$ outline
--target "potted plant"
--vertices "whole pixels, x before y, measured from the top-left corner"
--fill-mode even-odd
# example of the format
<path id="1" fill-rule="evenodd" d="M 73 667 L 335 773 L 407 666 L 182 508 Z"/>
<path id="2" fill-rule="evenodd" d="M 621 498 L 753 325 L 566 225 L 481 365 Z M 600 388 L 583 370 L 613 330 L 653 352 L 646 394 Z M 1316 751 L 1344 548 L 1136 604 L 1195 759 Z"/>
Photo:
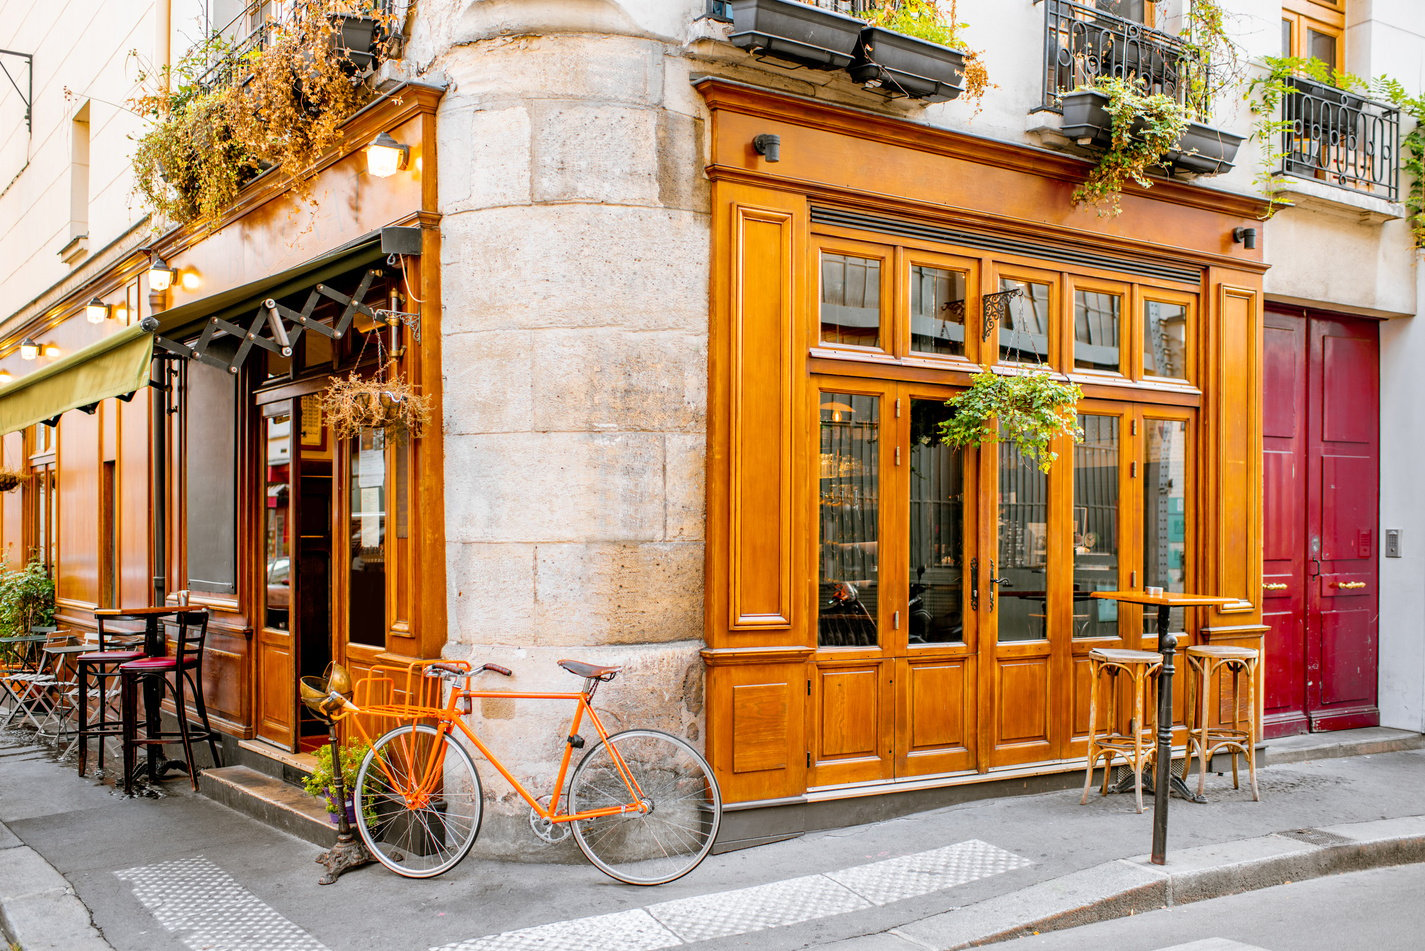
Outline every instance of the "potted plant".
<path id="1" fill-rule="evenodd" d="M 28 474 L 23 471 L 0 466 L 0 493 L 12 491 L 25 483 L 29 478 Z"/>
<path id="2" fill-rule="evenodd" d="M 372 375 L 364 377 L 353 371 L 347 377 L 335 379 L 323 394 L 320 401 L 322 414 L 332 427 L 336 438 L 343 439 L 358 435 L 365 429 L 380 429 L 396 442 L 421 436 L 429 423 L 431 413 L 429 397 L 416 392 L 414 387 L 395 371 L 394 364 L 389 363 Z"/>
<path id="3" fill-rule="evenodd" d="M 329 820 L 334 826 L 339 823 L 340 810 L 345 809 L 348 822 L 356 822 L 352 792 L 359 767 L 369 746 L 360 742 L 352 742 L 343 747 L 340 752 L 342 785 L 345 791 L 345 800 L 339 804 L 334 800 L 332 787 L 335 779 L 330 744 L 324 744 L 316 750 L 316 766 L 303 782 L 303 788 L 309 795 L 324 801 Z M 368 809 L 368 819 L 374 819 L 374 814 Z"/>
<path id="4" fill-rule="evenodd" d="M 863 20 L 796 0 L 731 0 L 733 27 L 729 39 L 733 44 L 757 54 L 763 54 L 815 69 L 838 70 L 850 67 L 864 24 Z"/>
<path id="5" fill-rule="evenodd" d="M 1147 189 L 1153 184 L 1146 175 L 1149 169 L 1166 163 L 1171 153 L 1178 147 L 1189 121 L 1184 105 L 1161 93 L 1148 94 L 1140 82 L 1111 77 L 1099 77 L 1094 90 L 1078 90 L 1064 98 L 1074 100 L 1074 125 L 1070 125 L 1066 114 L 1066 133 L 1077 133 L 1076 140 L 1100 143 L 1103 137 L 1097 111 L 1099 103 L 1078 94 L 1091 92 L 1104 98 L 1101 107 L 1108 120 L 1108 138 L 1101 156 L 1085 182 L 1073 191 L 1073 202 L 1097 207 L 1101 216 L 1117 215 L 1120 211 L 1119 199 L 1122 188 L 1130 179 Z M 1087 113 L 1079 125 L 1078 106 L 1088 100 Z"/>
<path id="6" fill-rule="evenodd" d="M 940 425 L 940 436 L 947 444 L 958 447 L 976 446 L 995 441 L 1012 443 L 1026 457 L 1034 460 L 1041 471 L 1047 473 L 1059 456 L 1050 446 L 1058 436 L 1067 436 L 1080 443 L 1084 432 L 1078 425 L 1076 407 L 1083 394 L 1076 384 L 1059 378 L 1049 367 L 1041 365 L 1023 372 L 997 373 L 987 369 L 976 375 L 969 389 L 947 401 L 954 414 Z"/>
<path id="7" fill-rule="evenodd" d="M 855 63 L 850 70 L 853 80 L 865 84 L 875 83 L 887 90 L 934 102 L 946 101 L 958 97 L 964 89 L 966 57 L 958 48 L 960 24 L 955 21 L 956 5 L 952 3 L 949 18 L 942 15 L 936 0 L 885 0 L 868 14 L 867 26 L 861 31 Z"/>

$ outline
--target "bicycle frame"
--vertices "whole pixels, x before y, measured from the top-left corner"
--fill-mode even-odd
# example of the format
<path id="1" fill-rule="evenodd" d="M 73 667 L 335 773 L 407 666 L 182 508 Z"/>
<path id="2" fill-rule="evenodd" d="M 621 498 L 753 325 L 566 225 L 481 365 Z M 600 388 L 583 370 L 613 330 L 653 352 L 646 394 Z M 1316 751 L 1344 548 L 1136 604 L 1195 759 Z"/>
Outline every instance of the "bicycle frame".
<path id="1" fill-rule="evenodd" d="M 469 689 L 470 679 L 482 671 L 471 671 L 465 662 L 430 661 L 413 663 L 408 669 L 373 667 L 370 678 L 358 685 L 358 699 L 366 686 L 368 694 L 373 691 L 372 680 L 394 687 L 394 681 L 381 675 L 404 672 L 407 676 L 406 696 L 417 698 L 415 704 L 351 704 L 346 713 L 368 746 L 374 741 L 360 718 L 364 716 L 415 723 L 434 720 L 437 737 L 450 734 L 456 727 L 540 817 L 555 824 L 648 811 L 643 792 L 615 745 L 607 743 L 610 736 L 591 704 L 599 681 L 589 680 L 584 690 L 577 692 L 535 692 Z M 462 718 L 473 709 L 473 701 L 488 698 L 520 700 L 572 701 L 576 703 L 547 810 L 536 797 L 520 782 Z M 575 747 L 573 741 L 586 715 L 607 748 L 631 797 L 627 804 L 571 813 L 559 812 L 560 799 Z M 377 761 L 394 789 L 402 789 L 408 800 L 428 800 L 436 793 L 442 773 L 445 744 L 434 742 L 422 767 L 418 784 L 412 790 L 392 776 L 385 761 Z M 418 702 L 432 694 L 431 686 L 447 682 L 447 675 L 426 672 L 434 665 L 463 670 L 464 687 L 456 685 L 452 674 L 450 695 L 441 706 Z M 428 682 L 411 684 L 418 677 Z"/>

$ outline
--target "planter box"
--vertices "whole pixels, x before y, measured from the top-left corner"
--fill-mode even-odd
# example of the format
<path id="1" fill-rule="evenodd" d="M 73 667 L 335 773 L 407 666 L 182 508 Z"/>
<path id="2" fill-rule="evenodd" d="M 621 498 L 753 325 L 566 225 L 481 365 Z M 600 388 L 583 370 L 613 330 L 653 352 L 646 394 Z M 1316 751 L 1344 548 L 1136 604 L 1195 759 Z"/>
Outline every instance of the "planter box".
<path id="1" fill-rule="evenodd" d="M 733 28 L 729 40 L 738 47 L 816 69 L 831 70 L 845 69 L 852 64 L 864 21 L 829 10 L 790 0 L 732 0 Z"/>
<path id="2" fill-rule="evenodd" d="M 1180 139 L 1178 148 L 1169 153 L 1169 159 L 1174 168 L 1197 174 L 1214 175 L 1225 173 L 1232 168 L 1235 157 L 1244 137 L 1193 122 Z"/>
<path id="3" fill-rule="evenodd" d="M 883 90 L 933 102 L 942 102 L 956 98 L 962 91 L 964 56 L 959 51 L 918 38 L 877 27 L 867 27 L 862 30 L 856 50 L 856 62 L 849 68 L 853 79 L 861 84 L 876 84 Z"/>
<path id="4" fill-rule="evenodd" d="M 356 15 L 348 16 L 335 13 L 328 14 L 333 26 L 339 26 L 338 30 L 332 34 L 331 41 L 359 70 L 370 69 L 374 64 L 376 57 L 374 50 L 378 22 L 373 18 Z"/>
<path id="5" fill-rule="evenodd" d="M 1164 164 L 1185 172 L 1208 175 L 1221 174 L 1231 169 L 1243 137 L 1192 121 L 1176 146 L 1165 155 Z M 1081 90 L 1062 95 L 1063 122 L 1061 132 L 1081 145 L 1104 149 L 1111 145 L 1111 117 L 1107 109 L 1108 95 L 1092 90 Z"/>

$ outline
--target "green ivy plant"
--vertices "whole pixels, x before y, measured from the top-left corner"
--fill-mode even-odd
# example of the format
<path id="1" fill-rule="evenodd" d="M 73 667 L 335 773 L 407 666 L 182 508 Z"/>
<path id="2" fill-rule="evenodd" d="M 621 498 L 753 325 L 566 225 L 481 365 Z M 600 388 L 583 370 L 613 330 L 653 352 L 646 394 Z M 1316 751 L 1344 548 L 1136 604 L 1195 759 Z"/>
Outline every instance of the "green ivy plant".
<path id="1" fill-rule="evenodd" d="M 947 401 L 954 414 L 940 425 L 940 435 L 947 444 L 962 448 L 996 441 L 1012 443 L 1025 457 L 1035 460 L 1040 471 L 1047 473 L 1059 456 L 1051 447 L 1057 437 L 1066 436 L 1077 442 L 1083 441 L 1083 430 L 1078 426 L 1077 405 L 1083 395 L 1079 385 L 1059 379 L 1049 367 L 1041 365 L 1022 373 L 1000 374 L 985 370 L 975 376 L 967 390 Z"/>
<path id="2" fill-rule="evenodd" d="M 1189 119 L 1186 107 L 1163 93 L 1149 93 L 1141 79 L 1101 76 L 1091 88 L 1106 95 L 1108 99 L 1107 110 L 1111 119 L 1111 141 L 1084 183 L 1075 189 L 1072 198 L 1076 205 L 1094 205 L 1101 217 L 1115 216 L 1121 212 L 1120 193 L 1130 179 L 1146 189 L 1153 185 L 1147 174 L 1148 170 L 1163 163 L 1164 158 L 1178 143 L 1187 127 Z"/>
<path id="3" fill-rule="evenodd" d="M 1241 47 L 1227 31 L 1227 16 L 1218 0 L 1192 0 L 1184 14 L 1184 24 L 1180 35 L 1187 54 L 1183 61 L 1184 103 L 1191 119 L 1204 122 L 1210 115 L 1213 98 L 1219 91 L 1239 81 L 1244 59 Z"/>

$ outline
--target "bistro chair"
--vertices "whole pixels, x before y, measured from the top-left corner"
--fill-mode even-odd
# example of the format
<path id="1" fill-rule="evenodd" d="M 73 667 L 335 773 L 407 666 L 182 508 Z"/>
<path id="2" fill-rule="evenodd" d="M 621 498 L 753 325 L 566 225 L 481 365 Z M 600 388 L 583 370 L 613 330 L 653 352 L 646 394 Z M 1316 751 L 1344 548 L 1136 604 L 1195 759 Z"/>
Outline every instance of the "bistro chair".
<path id="1" fill-rule="evenodd" d="M 123 750 L 123 777 L 125 794 L 130 792 L 139 749 L 181 742 L 190 781 L 195 792 L 199 789 L 198 770 L 193 753 L 194 742 L 207 741 L 214 765 L 221 765 L 216 731 L 212 728 L 207 712 L 203 689 L 202 667 L 209 615 L 205 609 L 177 612 L 172 623 L 176 629 L 175 650 L 171 656 L 139 658 L 120 665 L 121 727 Z M 151 683 L 173 698 L 177 730 L 163 730 L 158 710 L 145 710 L 141 719 L 139 708 L 140 692 Z M 191 696 L 198 719 L 197 727 L 190 723 L 187 702 Z"/>
<path id="2" fill-rule="evenodd" d="M 78 774 L 82 777 L 86 773 L 88 746 L 91 740 L 98 740 L 98 773 L 103 774 L 105 738 L 121 736 L 121 723 L 115 705 L 118 698 L 118 669 L 120 665 L 144 657 L 142 632 L 113 629 L 114 620 L 96 614 L 97 632 L 97 650 L 79 654 L 75 658 L 78 687 Z M 91 687 L 95 691 L 97 723 L 91 720 L 90 698 Z"/>
<path id="3" fill-rule="evenodd" d="M 1102 758 L 1104 773 L 1101 795 L 1107 795 L 1115 757 L 1121 759 L 1133 773 L 1137 813 L 1143 813 L 1142 781 L 1143 771 L 1155 757 L 1156 709 L 1156 694 L 1150 703 L 1148 686 L 1151 681 L 1155 686 L 1162 668 L 1163 656 L 1156 652 L 1124 649 L 1096 648 L 1089 652 L 1090 677 L 1089 734 L 1085 781 L 1081 804 L 1086 804 L 1096 764 Z M 1123 688 L 1119 681 L 1120 677 L 1127 678 L 1131 704 L 1130 716 L 1126 732 L 1121 730 L 1122 718 L 1119 707 Z M 1105 726 L 1100 734 L 1097 720 L 1101 688 L 1107 691 Z"/>
<path id="4" fill-rule="evenodd" d="M 1186 648 L 1188 675 L 1186 712 L 1187 752 L 1183 762 L 1182 777 L 1185 781 L 1195 754 L 1199 762 L 1198 794 L 1203 795 L 1208 770 L 1214 754 L 1220 751 L 1230 752 L 1232 763 L 1233 789 L 1239 789 L 1238 752 L 1246 758 L 1253 801 L 1260 801 L 1255 769 L 1257 676 L 1259 652 L 1252 648 L 1223 645 L 1199 645 Z M 1231 673 L 1230 720 L 1224 717 L 1219 725 L 1213 725 L 1209 705 L 1214 683 L 1218 684 L 1219 700 L 1228 700 L 1221 674 Z M 1245 718 L 1240 687 L 1244 674 L 1246 679 Z"/>

